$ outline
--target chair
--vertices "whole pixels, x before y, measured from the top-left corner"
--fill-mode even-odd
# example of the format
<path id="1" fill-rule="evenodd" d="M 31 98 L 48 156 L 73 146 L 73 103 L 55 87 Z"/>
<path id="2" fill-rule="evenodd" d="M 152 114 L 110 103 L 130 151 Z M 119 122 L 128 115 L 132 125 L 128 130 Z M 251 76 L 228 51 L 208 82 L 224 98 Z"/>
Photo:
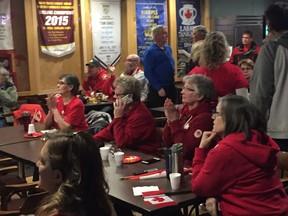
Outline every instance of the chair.
<path id="1" fill-rule="evenodd" d="M 46 115 L 44 111 L 41 106 L 42 105 L 36 104 L 22 104 L 19 108 L 18 110 L 13 111 L 14 121 L 14 125 L 20 125 L 21 123 L 22 112 L 27 111 L 31 113 L 31 123 L 34 123 L 35 121 L 40 123 L 44 123 L 44 121 L 46 117 Z"/>
<path id="2" fill-rule="evenodd" d="M 18 172 L 18 166 L 14 165 L 16 163 L 10 158 L 3 158 L 1 159 L 0 160 L 0 192 L 1 206 L 1 210 L 7 210 L 12 196 L 17 195 L 17 197 L 22 199 L 22 198 L 27 196 L 28 192 L 30 192 L 35 191 L 37 186 L 38 186 L 38 182 L 31 182 L 27 183 L 26 179 L 24 179 L 15 174 L 16 173 Z"/>
<path id="3" fill-rule="evenodd" d="M 89 126 L 89 131 L 92 135 L 97 133 L 106 127 L 112 120 L 112 119 L 109 113 L 104 112 L 100 111 L 91 110 L 88 114 L 85 115 L 86 120 Z"/>
<path id="4" fill-rule="evenodd" d="M 31 214 L 35 214 L 35 213 L 37 209 L 41 204 L 44 199 L 48 196 L 48 193 L 43 191 L 44 192 L 40 192 L 33 194 L 28 195 L 23 202 L 19 207 L 15 207 L 18 209 L 14 210 L 7 210 L 5 211 L 1 210 L 0 212 L 0 216 L 14 216 Z"/>

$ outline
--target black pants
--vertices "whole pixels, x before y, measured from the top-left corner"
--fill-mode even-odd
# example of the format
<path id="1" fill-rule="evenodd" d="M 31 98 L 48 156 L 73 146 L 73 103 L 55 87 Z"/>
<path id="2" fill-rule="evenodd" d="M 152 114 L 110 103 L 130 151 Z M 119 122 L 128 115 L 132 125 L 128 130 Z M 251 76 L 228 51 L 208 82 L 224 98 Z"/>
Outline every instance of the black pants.
<path id="1" fill-rule="evenodd" d="M 149 86 L 148 100 L 147 103 L 149 108 L 157 107 L 161 107 L 165 105 L 164 104 L 166 98 L 170 98 L 173 102 L 174 104 L 176 100 L 176 89 L 175 85 L 170 85 L 172 86 L 166 86 L 162 88 L 166 91 L 166 95 L 165 97 L 161 97 L 158 95 L 158 91 L 156 90 L 151 86 Z"/>

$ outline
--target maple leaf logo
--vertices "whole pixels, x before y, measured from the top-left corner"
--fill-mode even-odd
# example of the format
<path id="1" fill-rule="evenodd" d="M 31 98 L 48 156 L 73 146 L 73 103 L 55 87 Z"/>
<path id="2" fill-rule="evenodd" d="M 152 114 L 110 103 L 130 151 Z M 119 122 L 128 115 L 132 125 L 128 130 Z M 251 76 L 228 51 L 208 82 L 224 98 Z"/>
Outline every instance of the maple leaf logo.
<path id="1" fill-rule="evenodd" d="M 184 14 L 187 19 L 191 19 L 189 18 L 193 15 L 192 14 L 189 9 L 188 9 L 185 14 Z"/>
<path id="2" fill-rule="evenodd" d="M 164 201 L 164 199 L 160 197 L 156 197 L 151 201 L 155 201 L 162 202 Z"/>

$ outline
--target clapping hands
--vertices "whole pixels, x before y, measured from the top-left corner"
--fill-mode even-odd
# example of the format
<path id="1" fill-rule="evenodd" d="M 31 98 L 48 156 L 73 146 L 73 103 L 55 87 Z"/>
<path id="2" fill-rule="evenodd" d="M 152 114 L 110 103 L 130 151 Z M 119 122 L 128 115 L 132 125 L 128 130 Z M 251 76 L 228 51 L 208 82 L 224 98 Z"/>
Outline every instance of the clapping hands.
<path id="1" fill-rule="evenodd" d="M 178 119 L 179 119 L 179 111 L 173 103 L 171 99 L 167 98 L 164 103 L 164 109 L 165 115 L 169 123 L 170 122 L 174 121 Z"/>

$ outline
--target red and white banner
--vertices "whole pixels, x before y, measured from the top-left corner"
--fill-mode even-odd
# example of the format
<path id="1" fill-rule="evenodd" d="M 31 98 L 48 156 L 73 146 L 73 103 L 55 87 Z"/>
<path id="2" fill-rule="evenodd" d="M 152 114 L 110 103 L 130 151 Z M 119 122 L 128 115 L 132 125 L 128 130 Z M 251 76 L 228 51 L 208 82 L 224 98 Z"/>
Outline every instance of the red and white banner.
<path id="1" fill-rule="evenodd" d="M 14 48 L 13 39 L 12 28 L 11 19 L 10 4 L 10 0 L 0 0 L 0 50 L 13 50 Z"/>
<path id="2" fill-rule="evenodd" d="M 115 64 L 119 59 L 121 55 L 121 0 L 90 0 L 91 10 L 92 37 L 93 45 L 93 54 L 100 59 L 106 64 Z"/>
<path id="3" fill-rule="evenodd" d="M 74 9 L 73 0 L 48 0 L 50 1 L 37 0 L 37 7 L 38 21 L 41 37 L 41 51 L 46 54 L 56 57 L 61 57 L 67 55 L 75 51 L 74 28 Z"/>

